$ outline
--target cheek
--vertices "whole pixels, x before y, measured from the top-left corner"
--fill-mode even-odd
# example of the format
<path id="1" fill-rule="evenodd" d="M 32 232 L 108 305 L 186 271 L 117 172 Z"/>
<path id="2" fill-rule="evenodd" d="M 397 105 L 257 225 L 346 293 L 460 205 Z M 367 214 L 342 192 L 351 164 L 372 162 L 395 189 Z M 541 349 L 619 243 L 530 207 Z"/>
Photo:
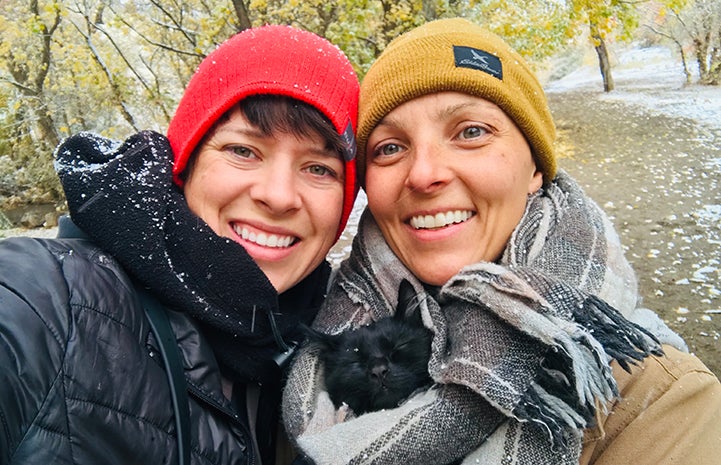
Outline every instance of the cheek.
<path id="1" fill-rule="evenodd" d="M 209 225 L 216 234 L 221 234 L 219 217 L 221 208 L 230 195 L 223 182 L 216 177 L 208 176 L 203 173 L 197 172 L 187 180 L 184 187 L 184 195 L 189 208 L 191 211 Z"/>
<path id="2" fill-rule="evenodd" d="M 194 176 L 190 176 L 187 180 L 184 186 L 183 192 L 187 203 L 191 211 L 201 217 L 202 206 L 204 203 L 203 199 L 205 196 L 204 190 L 202 188 L 203 185 L 201 180 Z"/>
<path id="3" fill-rule="evenodd" d="M 479 192 L 485 192 L 488 197 L 502 202 L 516 204 L 520 202 L 525 202 L 526 196 L 539 188 L 542 181 L 542 176 L 533 176 L 536 172 L 535 165 L 532 160 L 530 154 L 509 149 L 505 151 L 495 159 L 495 163 L 491 166 L 478 167 L 475 171 L 480 174 L 469 180 Z M 537 180 L 538 186 L 533 188 Z"/>
<path id="4" fill-rule="evenodd" d="M 305 205 L 310 218 L 320 239 L 324 242 L 332 242 L 334 238 L 342 216 L 344 194 L 342 185 L 330 192 L 328 191 L 321 191 L 305 197 L 306 199 Z"/>
<path id="5" fill-rule="evenodd" d="M 318 204 L 326 207 L 319 209 L 319 210 L 316 216 L 319 218 L 323 225 L 321 230 L 325 232 L 325 241 L 332 242 L 335 237 L 336 232 L 340 224 L 343 206 L 343 198 L 341 195 L 336 203 L 337 207 L 335 208 L 327 208 L 328 203 L 326 202 Z"/>
<path id="6" fill-rule="evenodd" d="M 369 208 L 376 218 L 384 211 L 390 208 L 394 204 L 396 195 L 395 194 L 398 190 L 404 179 L 401 174 L 389 167 L 378 168 L 368 167 L 365 180 L 365 189 Z"/>

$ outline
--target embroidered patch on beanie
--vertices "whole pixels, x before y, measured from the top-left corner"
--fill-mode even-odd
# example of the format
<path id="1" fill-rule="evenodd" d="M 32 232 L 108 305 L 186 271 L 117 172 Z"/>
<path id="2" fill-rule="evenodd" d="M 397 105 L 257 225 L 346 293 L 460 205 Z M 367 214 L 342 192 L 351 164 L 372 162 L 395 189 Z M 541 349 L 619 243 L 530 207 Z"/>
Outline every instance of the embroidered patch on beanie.
<path id="1" fill-rule="evenodd" d="M 499 58 L 483 50 L 475 48 L 463 46 L 458 46 L 454 45 L 453 48 L 456 67 L 465 67 L 482 71 L 500 80 L 503 80 L 502 64 Z"/>
<path id="2" fill-rule="evenodd" d="M 344 145 L 343 156 L 345 161 L 348 162 L 355 159 L 357 149 L 355 135 L 351 121 L 349 121 L 343 133 L 340 134 Z"/>

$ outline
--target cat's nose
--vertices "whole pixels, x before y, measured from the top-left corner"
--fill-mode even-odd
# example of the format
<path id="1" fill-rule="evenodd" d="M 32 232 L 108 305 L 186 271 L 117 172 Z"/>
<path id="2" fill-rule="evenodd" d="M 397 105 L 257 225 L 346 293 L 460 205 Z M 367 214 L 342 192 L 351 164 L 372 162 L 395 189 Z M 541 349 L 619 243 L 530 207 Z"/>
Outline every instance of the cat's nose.
<path id="1" fill-rule="evenodd" d="M 371 376 L 378 379 L 384 379 L 388 371 L 388 368 L 386 364 L 378 364 L 374 366 L 373 366 L 371 370 Z"/>

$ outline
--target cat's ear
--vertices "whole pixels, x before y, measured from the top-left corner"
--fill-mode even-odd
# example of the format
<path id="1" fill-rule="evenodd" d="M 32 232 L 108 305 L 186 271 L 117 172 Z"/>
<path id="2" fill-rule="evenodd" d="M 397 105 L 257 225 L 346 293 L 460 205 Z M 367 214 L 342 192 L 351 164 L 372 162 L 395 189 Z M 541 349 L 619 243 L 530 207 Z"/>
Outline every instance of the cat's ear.
<path id="1" fill-rule="evenodd" d="M 418 320 L 420 323 L 420 314 L 417 294 L 411 283 L 404 278 L 399 285 L 398 296 L 398 302 L 394 319 L 401 321 L 406 320 Z"/>
<path id="2" fill-rule="evenodd" d="M 300 326 L 301 332 L 305 335 L 307 343 L 314 345 L 325 351 L 335 349 L 338 344 L 338 337 L 318 331 L 306 325 L 302 324 Z"/>

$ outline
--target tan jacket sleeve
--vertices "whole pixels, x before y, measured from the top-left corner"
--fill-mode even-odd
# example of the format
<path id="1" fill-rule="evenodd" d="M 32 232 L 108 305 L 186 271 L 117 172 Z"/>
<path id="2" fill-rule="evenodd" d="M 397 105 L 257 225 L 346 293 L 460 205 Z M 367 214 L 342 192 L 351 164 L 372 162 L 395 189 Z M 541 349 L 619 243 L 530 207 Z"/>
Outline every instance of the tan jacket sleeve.
<path id="1" fill-rule="evenodd" d="M 619 386 L 621 398 L 610 406 L 608 415 L 600 415 L 597 426 L 586 431 L 580 465 L 666 465 L 675 464 L 716 465 L 721 463 L 721 385 L 715 375 L 695 356 L 681 352 L 669 346 L 664 346 L 665 357 L 649 357 L 629 374 L 622 369 L 614 362 L 613 371 Z"/>

